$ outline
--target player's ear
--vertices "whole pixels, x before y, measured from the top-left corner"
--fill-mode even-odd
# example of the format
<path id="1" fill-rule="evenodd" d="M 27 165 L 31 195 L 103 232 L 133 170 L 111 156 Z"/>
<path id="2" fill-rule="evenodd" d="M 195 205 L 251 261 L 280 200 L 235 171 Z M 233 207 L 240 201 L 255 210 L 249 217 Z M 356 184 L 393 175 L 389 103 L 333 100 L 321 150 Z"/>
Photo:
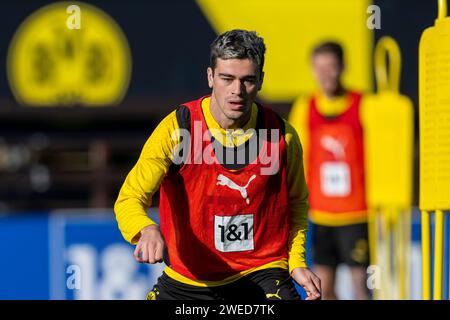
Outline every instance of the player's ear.
<path id="1" fill-rule="evenodd" d="M 212 68 L 210 67 L 208 67 L 207 72 L 208 85 L 212 90 L 213 86 L 213 82 L 214 72 Z"/>
<path id="2" fill-rule="evenodd" d="M 262 86 L 264 78 L 264 73 L 262 70 L 261 72 L 258 85 L 258 90 L 259 92 L 262 88 Z"/>
<path id="3" fill-rule="evenodd" d="M 344 72 L 346 68 L 345 64 L 344 63 L 343 61 L 340 66 L 340 74 L 344 73 Z"/>

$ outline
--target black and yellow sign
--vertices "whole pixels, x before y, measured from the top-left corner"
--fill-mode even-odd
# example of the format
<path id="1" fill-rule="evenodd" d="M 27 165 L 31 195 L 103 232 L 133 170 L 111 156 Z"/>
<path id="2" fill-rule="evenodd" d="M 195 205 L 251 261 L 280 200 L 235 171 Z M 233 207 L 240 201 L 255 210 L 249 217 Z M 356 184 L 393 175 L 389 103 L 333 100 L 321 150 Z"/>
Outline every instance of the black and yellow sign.
<path id="1" fill-rule="evenodd" d="M 372 0 L 348 0 L 344 1 L 328 0 L 302 1 L 248 0 L 229 0 L 225 1 L 209 0 L 195 0 L 217 34 L 233 29 L 239 29 L 256 30 L 264 39 L 267 46 L 264 83 L 260 96 L 267 101 L 292 101 L 301 94 L 306 94 L 317 89 L 310 67 L 310 55 L 313 48 L 320 42 L 330 40 L 338 41 L 344 48 L 346 55 L 346 71 L 343 77 L 344 84 L 355 89 L 366 91 L 372 88 L 372 80 L 370 70 L 370 54 L 372 50 L 372 43 L 373 31 L 367 27 L 367 21 L 370 17 L 367 10 Z"/>
<path id="2" fill-rule="evenodd" d="M 7 59 L 7 72 L 11 89 L 17 101 L 21 104 L 31 106 L 70 106 L 74 105 L 95 106 L 108 106 L 118 104 L 123 98 L 128 88 L 131 74 L 131 55 L 127 40 L 117 23 L 104 12 L 94 6 L 79 2 L 58 2 L 41 8 L 29 16 L 18 29 L 11 42 Z"/>

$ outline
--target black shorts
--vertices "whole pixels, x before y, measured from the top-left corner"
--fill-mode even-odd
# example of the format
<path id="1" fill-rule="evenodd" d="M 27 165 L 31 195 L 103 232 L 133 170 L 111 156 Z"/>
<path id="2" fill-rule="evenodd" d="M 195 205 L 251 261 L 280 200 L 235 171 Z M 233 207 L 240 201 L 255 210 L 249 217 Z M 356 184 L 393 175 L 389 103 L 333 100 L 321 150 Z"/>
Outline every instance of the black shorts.
<path id="1" fill-rule="evenodd" d="M 300 297 L 287 270 L 279 268 L 270 268 L 254 272 L 226 285 L 210 287 L 202 287 L 194 286 L 182 283 L 171 278 L 164 273 L 158 279 L 157 283 L 147 296 L 147 300 L 211 300 L 234 301 L 253 301 L 276 300 L 300 300 Z"/>
<path id="2" fill-rule="evenodd" d="M 334 267 L 342 263 L 352 267 L 358 266 L 366 268 L 369 264 L 368 228 L 367 223 L 335 227 L 313 224 L 312 249 L 312 254 L 313 264 L 323 265 L 327 266 Z"/>

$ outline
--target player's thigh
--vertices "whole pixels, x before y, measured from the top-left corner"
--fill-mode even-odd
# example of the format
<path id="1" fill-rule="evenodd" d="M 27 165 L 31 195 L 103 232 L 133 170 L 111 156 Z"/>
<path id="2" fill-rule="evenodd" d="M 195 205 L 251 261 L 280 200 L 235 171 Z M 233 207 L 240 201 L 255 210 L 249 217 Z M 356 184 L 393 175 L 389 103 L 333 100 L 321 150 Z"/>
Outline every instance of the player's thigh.
<path id="1" fill-rule="evenodd" d="M 299 300 L 300 298 L 295 288 L 292 277 L 290 275 L 288 270 L 280 268 L 268 268 L 270 269 L 265 269 L 251 273 L 248 277 L 252 282 L 257 284 L 261 288 L 265 295 L 265 299 L 272 300 Z"/>
<path id="2" fill-rule="evenodd" d="M 217 298 L 214 292 L 209 289 L 211 288 L 199 287 L 190 285 L 182 283 L 171 278 L 164 273 L 159 277 L 157 282 L 154 286 L 152 290 L 147 294 L 146 300 L 216 300 Z"/>
<path id="3" fill-rule="evenodd" d="M 217 296 L 226 301 L 239 302 L 261 301 L 265 300 L 265 294 L 261 287 L 251 280 L 248 276 L 245 276 L 229 284 L 221 286 L 213 287 L 210 289 L 215 292 Z"/>
<path id="4" fill-rule="evenodd" d="M 357 267 L 366 268 L 369 264 L 369 256 L 368 233 L 368 227 L 367 223 L 361 223 L 359 224 L 354 224 L 346 226 L 339 227 L 337 240 L 339 244 L 340 261 L 352 267 Z"/>
<path id="5" fill-rule="evenodd" d="M 339 254 L 336 241 L 336 227 L 326 226 L 321 225 L 313 224 L 312 239 L 312 259 L 314 265 L 321 265 L 326 266 L 331 268 L 335 268 L 339 262 Z"/>

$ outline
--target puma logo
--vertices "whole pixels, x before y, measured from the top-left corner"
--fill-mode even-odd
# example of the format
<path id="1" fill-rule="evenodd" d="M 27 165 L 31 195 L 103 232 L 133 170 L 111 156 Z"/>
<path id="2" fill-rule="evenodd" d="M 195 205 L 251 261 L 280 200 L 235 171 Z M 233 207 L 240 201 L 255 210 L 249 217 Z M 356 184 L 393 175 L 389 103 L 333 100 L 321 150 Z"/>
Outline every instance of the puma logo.
<path id="1" fill-rule="evenodd" d="M 248 205 L 250 201 L 249 200 L 246 188 L 247 188 L 252 180 L 256 178 L 256 175 L 252 175 L 249 180 L 245 186 L 240 186 L 238 185 L 233 181 L 229 178 L 221 174 L 219 174 L 217 178 L 217 185 L 226 186 L 231 189 L 239 191 L 243 199 L 246 201 L 247 205 Z"/>
<path id="2" fill-rule="evenodd" d="M 342 142 L 328 135 L 326 135 L 321 138 L 320 142 L 322 147 L 326 150 L 332 153 L 337 160 L 345 159 L 345 150 L 343 145 Z"/>
<path id="3" fill-rule="evenodd" d="M 279 293 L 280 289 L 278 289 L 276 293 L 272 294 L 274 293 L 267 293 L 266 296 L 267 299 L 276 298 L 282 300 L 281 296 L 279 296 Z"/>

